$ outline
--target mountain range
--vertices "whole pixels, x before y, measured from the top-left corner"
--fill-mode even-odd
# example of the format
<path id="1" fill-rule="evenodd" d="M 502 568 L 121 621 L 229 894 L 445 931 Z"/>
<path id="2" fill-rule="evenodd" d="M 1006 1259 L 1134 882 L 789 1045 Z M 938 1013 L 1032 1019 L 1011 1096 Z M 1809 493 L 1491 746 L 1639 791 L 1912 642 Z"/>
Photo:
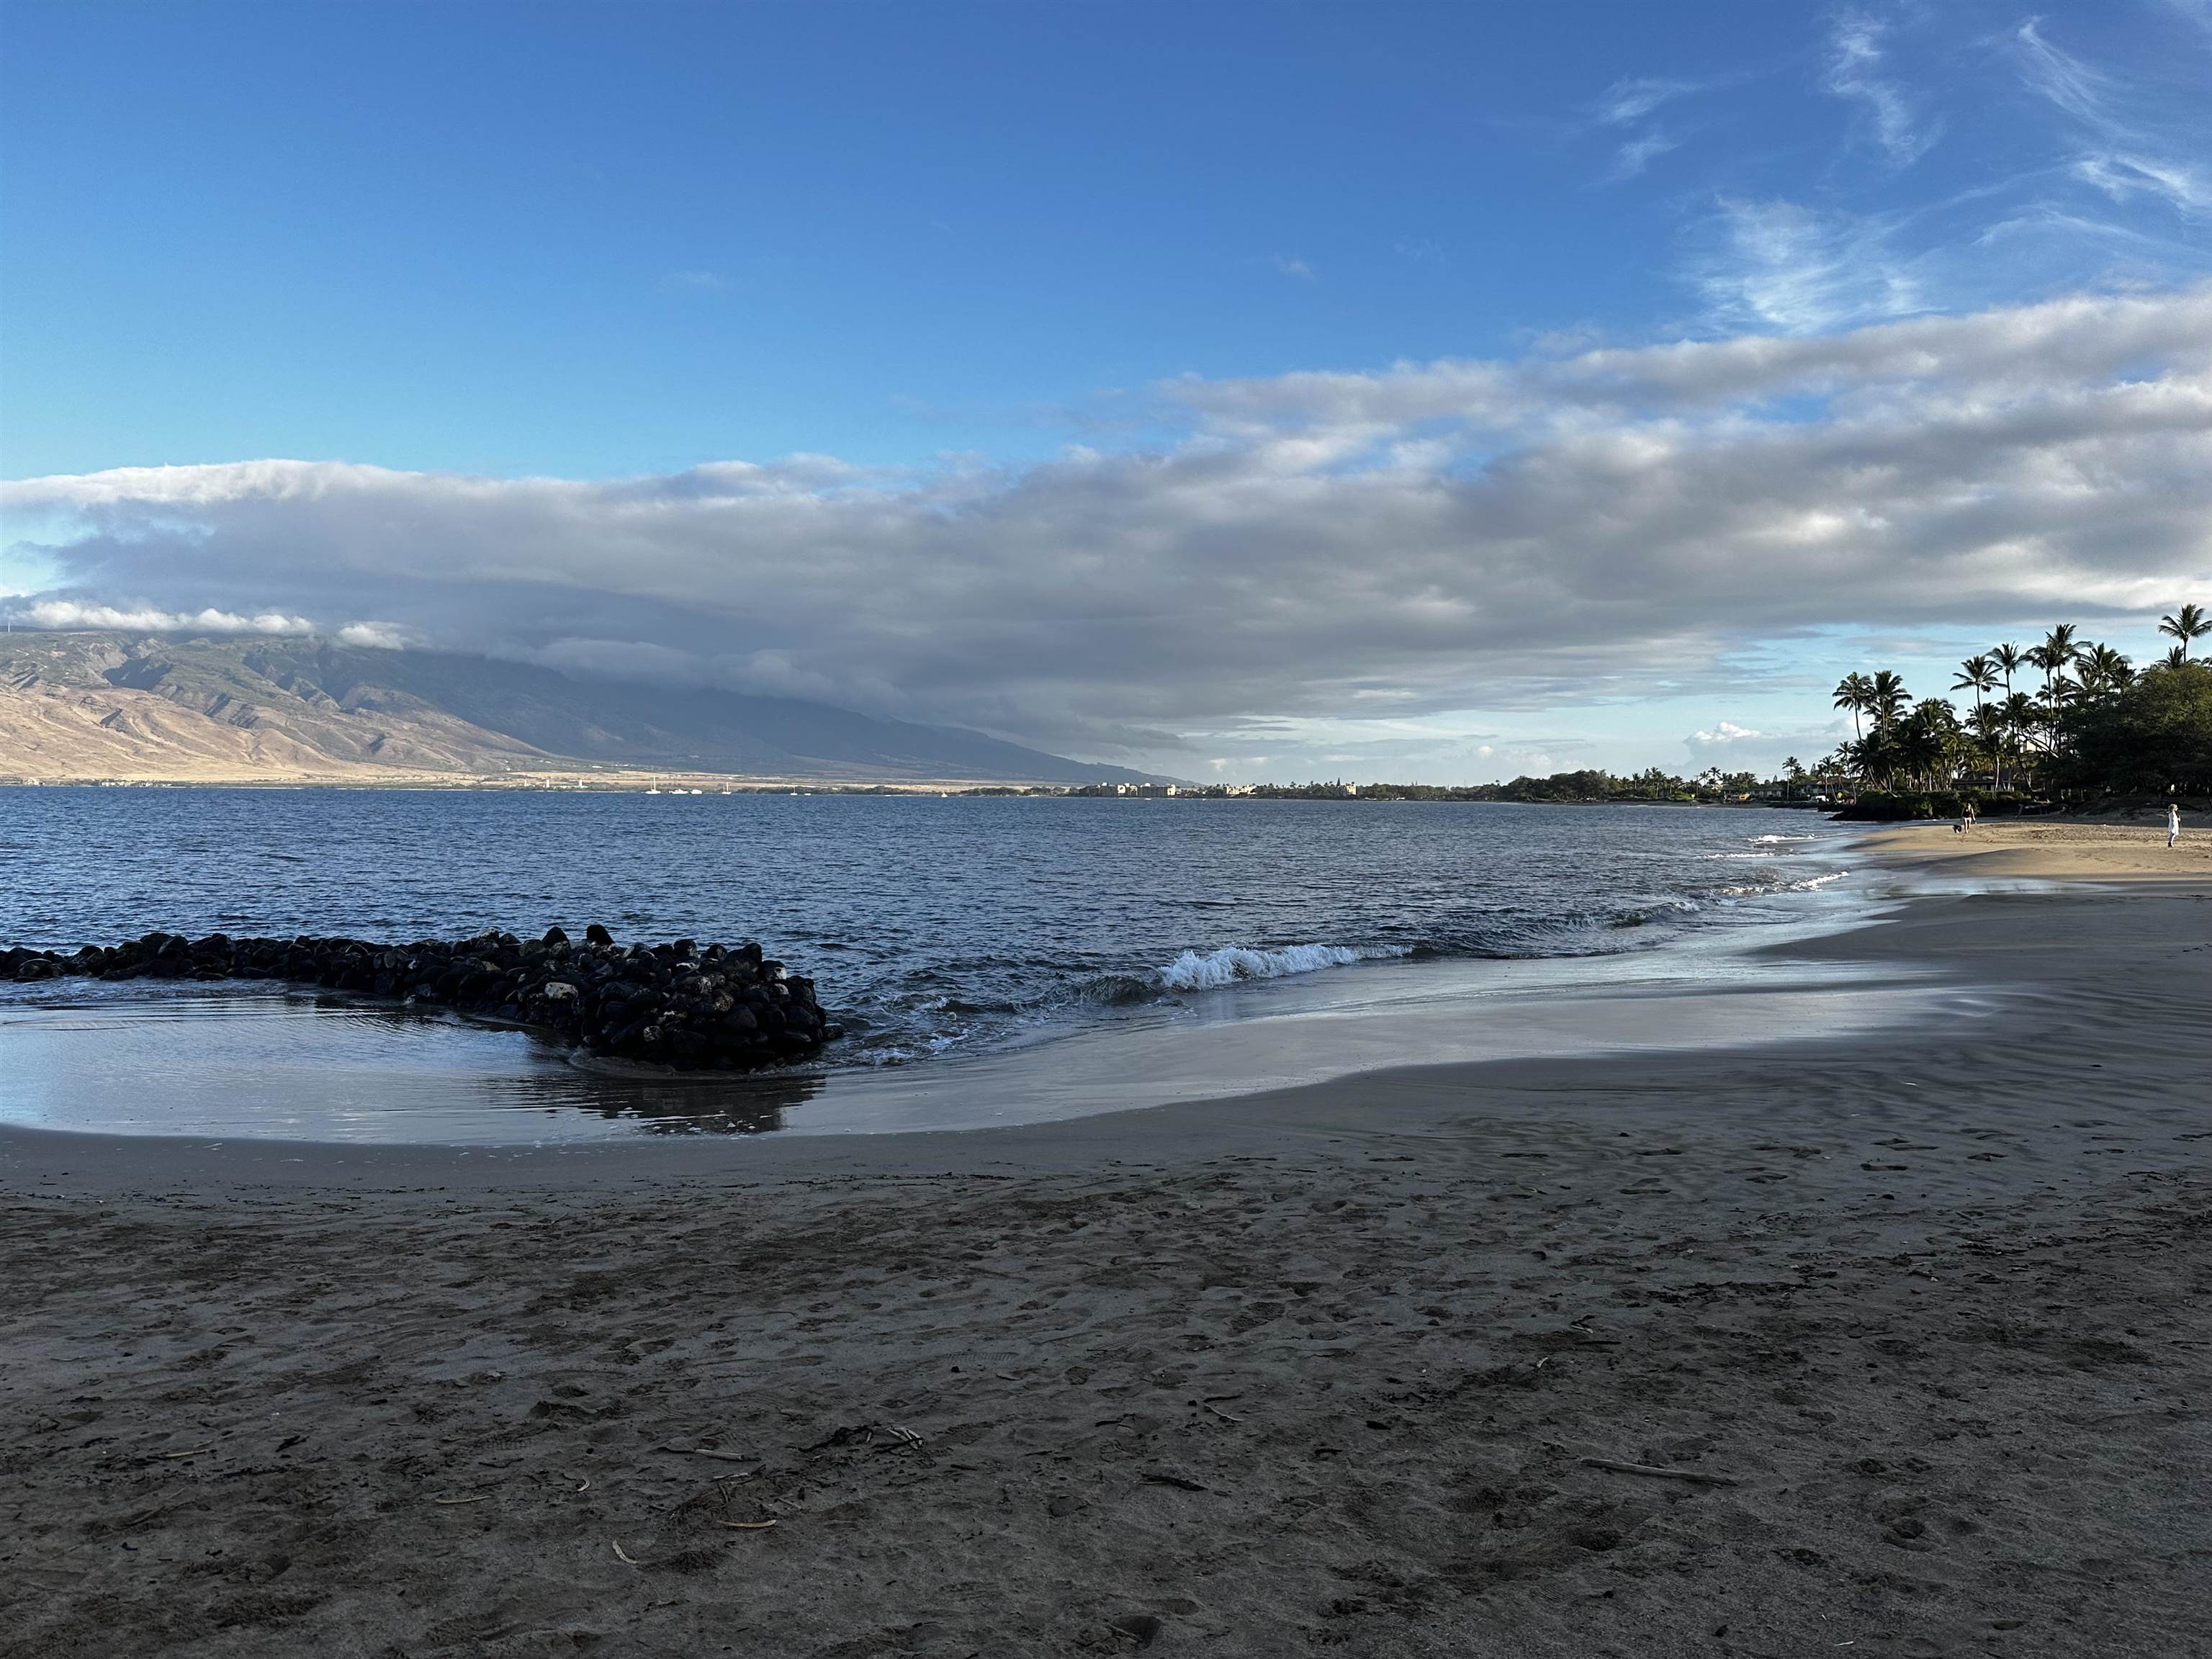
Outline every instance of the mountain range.
<path id="1" fill-rule="evenodd" d="M 803 700 L 574 675 L 529 664 L 431 651 L 372 649 L 299 639 L 147 636 L 105 630 L 0 635 L 0 779 L 361 782 L 586 771 L 683 772 L 788 781 L 1080 783 L 1158 781 L 1147 774 L 1066 759 L 965 729 L 886 720 Z"/>

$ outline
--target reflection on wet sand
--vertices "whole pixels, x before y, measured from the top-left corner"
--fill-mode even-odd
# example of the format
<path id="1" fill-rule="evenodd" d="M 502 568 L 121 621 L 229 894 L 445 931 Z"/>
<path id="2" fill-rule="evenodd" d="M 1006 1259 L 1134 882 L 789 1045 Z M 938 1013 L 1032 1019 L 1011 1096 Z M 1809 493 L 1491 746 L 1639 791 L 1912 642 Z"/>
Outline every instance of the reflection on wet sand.
<path id="1" fill-rule="evenodd" d="M 773 1132 L 785 1127 L 783 1113 L 820 1095 L 824 1081 L 818 1071 L 772 1072 L 732 1076 L 712 1073 L 672 1073 L 588 1057 L 533 1030 L 441 1012 L 419 1012 L 319 991 L 295 995 L 319 1012 L 390 1032 L 396 1042 L 419 1040 L 427 1026 L 472 1029 L 520 1037 L 531 1048 L 530 1064 L 509 1075 L 490 1074 L 477 1081 L 476 1089 L 495 1110 L 584 1111 L 611 1123 L 629 1121 L 649 1133 L 744 1134 Z"/>
<path id="2" fill-rule="evenodd" d="M 41 1127 L 125 1134 L 245 1135 L 314 1140 L 487 1144 L 601 1139 L 611 1133 L 757 1134 L 786 1127 L 786 1113 L 819 1095 L 824 1081 L 816 1072 L 677 1075 L 598 1062 L 580 1063 L 567 1047 L 530 1031 L 439 1012 L 422 1013 L 319 991 L 231 985 L 159 987 L 52 986 L 0 996 L 0 1045 L 6 1054 L 0 1116 Z"/>

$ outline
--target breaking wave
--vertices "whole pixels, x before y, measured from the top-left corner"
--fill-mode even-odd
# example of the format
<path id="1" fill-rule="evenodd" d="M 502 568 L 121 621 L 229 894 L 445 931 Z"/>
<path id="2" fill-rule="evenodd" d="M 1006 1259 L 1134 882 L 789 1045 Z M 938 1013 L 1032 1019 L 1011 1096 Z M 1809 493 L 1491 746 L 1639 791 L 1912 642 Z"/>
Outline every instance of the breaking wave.
<path id="1" fill-rule="evenodd" d="M 1358 948 L 1319 944 L 1305 944 L 1267 950 L 1231 945 L 1204 953 L 1188 950 L 1158 971 L 1161 985 L 1170 989 L 1185 990 L 1214 988 L 1245 981 L 1279 977 L 1410 954 L 1404 947 L 1378 946 Z"/>
<path id="2" fill-rule="evenodd" d="M 1843 879 L 1848 872 L 1838 870 L 1795 880 L 1778 879 L 1749 884 L 1724 887 L 1718 891 L 1729 897 L 1758 896 L 1815 891 Z"/>

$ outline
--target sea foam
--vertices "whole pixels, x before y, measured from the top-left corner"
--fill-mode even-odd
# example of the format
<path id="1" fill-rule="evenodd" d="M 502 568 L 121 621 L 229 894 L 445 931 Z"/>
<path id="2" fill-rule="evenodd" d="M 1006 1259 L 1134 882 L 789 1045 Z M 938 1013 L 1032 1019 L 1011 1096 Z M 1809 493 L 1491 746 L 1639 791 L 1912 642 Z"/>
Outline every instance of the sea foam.
<path id="1" fill-rule="evenodd" d="M 1180 990 L 1213 988 L 1243 981 L 1278 977 L 1407 955 L 1403 947 L 1357 948 L 1316 943 L 1264 950 L 1233 945 L 1203 953 L 1188 950 L 1158 972 L 1163 987 Z"/>

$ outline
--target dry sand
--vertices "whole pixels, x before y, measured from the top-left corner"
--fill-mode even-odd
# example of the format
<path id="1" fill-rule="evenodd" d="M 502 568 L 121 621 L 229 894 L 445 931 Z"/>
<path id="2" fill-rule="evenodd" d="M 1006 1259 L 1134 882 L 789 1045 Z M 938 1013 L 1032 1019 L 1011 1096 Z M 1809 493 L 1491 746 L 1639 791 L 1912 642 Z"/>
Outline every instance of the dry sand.
<path id="1" fill-rule="evenodd" d="M 2162 813 L 2156 820 L 2122 823 L 2106 820 L 2034 820 L 1980 823 L 1963 833 L 1949 823 L 1900 826 L 1870 832 L 1866 843 L 1884 858 L 1942 871 L 1947 877 L 2074 881 L 2212 880 L 2212 830 L 2201 813 L 2186 818 L 2179 843 L 2167 846 Z"/>
<path id="2" fill-rule="evenodd" d="M 335 1158 L 311 1148 L 2 1135 L 0 1652 L 10 1655 L 1028 1655 L 1166 1651 L 1232 1655 L 2197 1654 L 2212 1627 L 2212 878 L 1917 901 L 1887 924 L 1799 949 L 1915 961 L 1990 990 L 1984 1015 L 1845 1044 L 1392 1072 L 1269 1097 L 975 1135 L 678 1145 L 497 1158 L 422 1149 Z M 2133 859 L 2082 840 L 2057 873 L 2090 879 Z"/>

